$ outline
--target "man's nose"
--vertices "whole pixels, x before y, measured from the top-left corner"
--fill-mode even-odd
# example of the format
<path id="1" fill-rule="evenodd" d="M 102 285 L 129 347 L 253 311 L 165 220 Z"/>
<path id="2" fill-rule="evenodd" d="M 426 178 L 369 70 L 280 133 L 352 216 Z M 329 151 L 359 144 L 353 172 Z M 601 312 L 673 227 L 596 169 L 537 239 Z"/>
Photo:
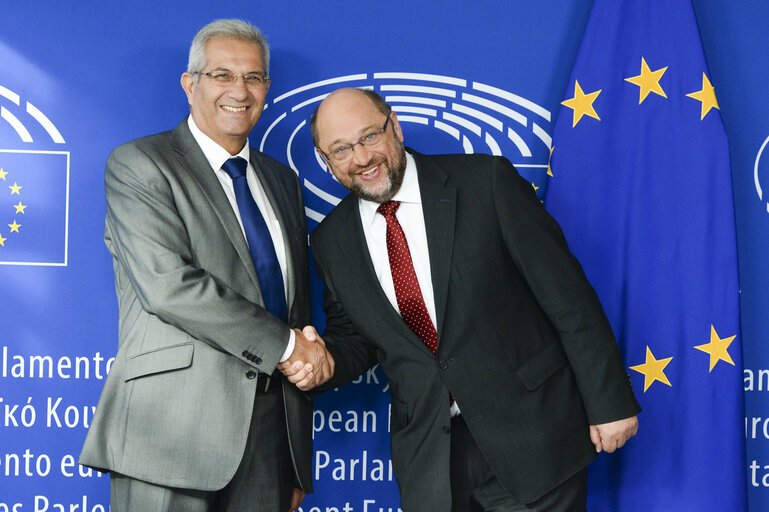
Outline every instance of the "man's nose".
<path id="1" fill-rule="evenodd" d="M 353 153 L 353 160 L 356 165 L 361 166 L 368 164 L 370 160 L 369 148 L 360 143 L 356 143 L 351 149 Z"/>
<path id="2" fill-rule="evenodd" d="M 246 85 L 245 80 L 240 74 L 235 77 L 235 81 L 230 83 L 229 93 L 233 98 L 241 100 L 246 98 L 250 94 Z"/>

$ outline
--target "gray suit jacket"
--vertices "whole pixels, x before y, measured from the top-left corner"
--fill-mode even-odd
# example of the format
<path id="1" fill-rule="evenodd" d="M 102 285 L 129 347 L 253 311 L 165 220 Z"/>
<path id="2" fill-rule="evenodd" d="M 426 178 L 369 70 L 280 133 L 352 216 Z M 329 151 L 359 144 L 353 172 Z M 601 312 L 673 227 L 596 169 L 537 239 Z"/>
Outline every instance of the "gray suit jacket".
<path id="1" fill-rule="evenodd" d="M 120 315 L 118 354 L 107 379 L 80 457 L 80 464 L 123 474 L 160 485 L 207 490 L 219 490 L 232 478 L 242 458 L 254 403 L 256 370 L 271 374 L 288 343 L 289 327 L 264 310 L 259 284 L 239 223 L 218 180 L 184 120 L 174 130 L 132 141 L 115 149 L 108 160 L 105 178 L 107 205 L 105 241 L 112 254 Z M 295 174 L 278 162 L 252 149 L 251 161 L 279 219 L 287 249 L 289 325 L 302 327 L 311 321 L 305 217 L 300 185 Z M 311 403 L 293 386 L 283 385 L 287 425 L 298 485 L 311 492 Z"/>
<path id="2" fill-rule="evenodd" d="M 311 234 L 311 244 L 319 272 L 326 285 L 327 327 L 323 336 L 336 360 L 336 374 L 326 387 L 343 385 L 377 362 L 387 375 L 392 394 L 391 439 L 393 468 L 400 487 L 403 508 L 407 511 L 451 511 L 449 392 L 456 398 L 473 437 L 500 483 L 522 503 L 530 503 L 586 466 L 596 455 L 589 438 L 589 425 L 630 417 L 639 411 L 614 337 L 597 297 L 554 220 L 545 212 L 530 186 L 504 158 L 475 155 L 426 156 L 415 153 L 427 238 L 437 319 L 438 353 L 435 357 L 392 307 L 378 283 L 368 251 L 355 196 L 346 197 Z"/>

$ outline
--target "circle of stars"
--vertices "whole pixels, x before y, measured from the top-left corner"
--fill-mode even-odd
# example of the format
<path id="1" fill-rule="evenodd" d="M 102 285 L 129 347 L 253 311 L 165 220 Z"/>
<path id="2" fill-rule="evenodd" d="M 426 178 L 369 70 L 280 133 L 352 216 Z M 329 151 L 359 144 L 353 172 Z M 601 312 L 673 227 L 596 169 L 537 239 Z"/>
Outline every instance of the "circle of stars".
<path id="1" fill-rule="evenodd" d="M 7 185 L 10 190 L 10 196 L 21 196 L 21 191 L 23 187 L 14 181 L 12 185 Z M 19 197 L 19 204 L 11 205 L 15 210 L 14 214 L 25 214 L 25 209 L 29 206 L 23 204 Z M 20 233 L 21 223 L 20 225 L 15 218 L 11 224 L 7 224 L 10 229 L 9 234 L 16 233 Z M 0 168 L 0 180 L 7 182 L 9 182 L 7 177 L 9 173 L 2 168 Z M 0 233 L 0 247 L 5 247 L 5 243 L 8 239 L 7 237 L 3 237 L 2 231 Z"/>
<path id="2" fill-rule="evenodd" d="M 665 372 L 665 368 L 675 357 L 670 357 L 657 359 L 652 352 L 649 346 L 646 346 L 646 353 L 645 362 L 639 365 L 628 367 L 632 370 L 644 375 L 644 394 L 653 383 L 657 381 L 672 387 L 672 385 Z M 716 331 L 714 326 L 711 324 L 710 342 L 692 347 L 709 355 L 709 368 L 708 372 L 711 373 L 719 361 L 721 361 L 736 366 L 728 350 L 729 346 L 736 339 L 736 335 L 721 338 Z"/>
<path id="3" fill-rule="evenodd" d="M 667 100 L 667 96 L 660 82 L 668 67 L 666 66 L 653 71 L 650 67 L 643 56 L 641 62 L 641 69 L 638 75 L 625 78 L 624 80 L 639 87 L 639 105 L 643 103 L 652 92 Z M 583 91 L 579 81 L 575 80 L 573 97 L 563 101 L 561 104 L 573 110 L 573 122 L 572 127 L 576 127 L 580 120 L 586 116 L 602 121 L 594 105 L 602 89 L 587 93 Z M 719 109 L 713 86 L 707 76 L 703 72 L 701 89 L 684 95 L 701 102 L 701 121 L 714 108 Z"/>

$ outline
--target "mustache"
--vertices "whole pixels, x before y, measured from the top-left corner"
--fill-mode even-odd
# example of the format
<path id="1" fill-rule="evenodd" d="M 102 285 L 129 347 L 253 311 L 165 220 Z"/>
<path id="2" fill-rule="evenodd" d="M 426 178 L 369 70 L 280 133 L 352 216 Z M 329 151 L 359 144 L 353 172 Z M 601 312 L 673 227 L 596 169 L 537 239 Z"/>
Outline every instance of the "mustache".
<path id="1" fill-rule="evenodd" d="M 367 170 L 377 165 L 382 164 L 386 166 L 387 162 L 385 158 L 379 157 L 381 158 L 372 158 L 370 161 L 363 165 L 356 165 L 354 169 L 355 174 L 359 173 L 359 172 Z"/>

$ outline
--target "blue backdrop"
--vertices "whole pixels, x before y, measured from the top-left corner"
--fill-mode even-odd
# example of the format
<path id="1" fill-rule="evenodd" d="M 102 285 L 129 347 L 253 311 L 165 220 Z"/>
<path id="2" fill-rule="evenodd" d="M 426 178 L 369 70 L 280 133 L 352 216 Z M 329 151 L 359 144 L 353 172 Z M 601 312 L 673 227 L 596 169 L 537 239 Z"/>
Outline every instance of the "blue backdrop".
<path id="1" fill-rule="evenodd" d="M 110 150 L 124 141 L 174 127 L 189 111 L 179 83 L 191 38 L 202 25 L 218 17 L 242 17 L 261 27 L 272 47 L 271 86 L 266 109 L 250 142 L 295 169 L 304 185 L 310 230 L 344 193 L 312 152 L 307 120 L 319 97 L 342 85 L 375 87 L 396 107 L 408 144 L 424 152 L 479 152 L 505 154 L 534 185 L 544 200 L 552 132 L 593 2 L 582 0 L 498 2 L 388 2 L 357 4 L 336 1 L 230 2 L 225 7 L 199 1 L 111 3 L 90 0 L 79 2 L 7 2 L 0 17 L 0 291 L 0 512 L 72 510 L 95 512 L 108 509 L 108 478 L 74 464 L 117 344 L 117 312 L 110 259 L 102 240 L 104 210 L 103 167 Z M 769 296 L 766 273 L 769 214 L 763 188 L 769 186 L 769 150 L 760 151 L 769 134 L 769 97 L 764 93 L 769 75 L 769 11 L 761 0 L 725 6 L 715 0 L 694 2 L 707 59 L 731 145 L 739 246 L 742 320 L 747 392 L 748 480 L 751 511 L 769 509 L 769 403 L 760 393 L 769 389 L 769 350 L 762 347 Z M 303 512 L 397 510 L 397 488 L 389 469 L 388 412 L 389 396 L 382 372 L 376 369 L 342 390 L 331 392 L 316 401 L 315 427 L 317 491 L 303 503 Z M 316 322 L 322 326 L 320 287 L 315 283 Z"/>

